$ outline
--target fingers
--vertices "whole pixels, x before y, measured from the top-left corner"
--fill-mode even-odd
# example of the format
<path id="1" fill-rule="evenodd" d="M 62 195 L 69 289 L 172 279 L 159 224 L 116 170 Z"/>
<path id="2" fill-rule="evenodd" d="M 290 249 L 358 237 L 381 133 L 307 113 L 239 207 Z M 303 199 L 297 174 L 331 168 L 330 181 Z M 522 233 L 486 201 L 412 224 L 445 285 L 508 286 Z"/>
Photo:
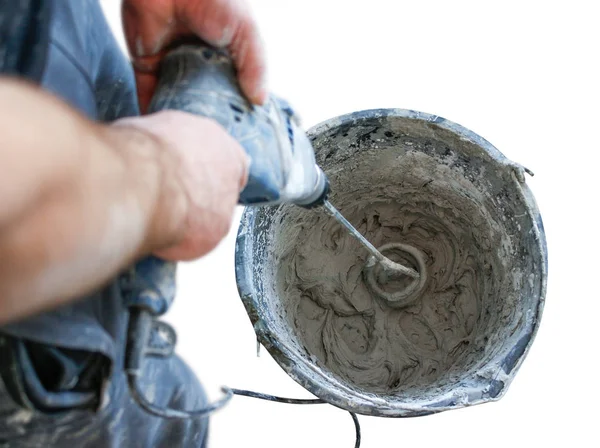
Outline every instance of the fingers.
<path id="1" fill-rule="evenodd" d="M 136 85 L 138 97 L 139 105 L 141 113 L 146 113 L 151 101 L 155 91 L 158 80 L 156 73 L 148 73 L 136 71 L 135 75 L 136 81 Z"/>
<path id="2" fill-rule="evenodd" d="M 151 1 L 146 3 L 142 0 L 125 0 L 122 4 L 122 19 L 126 41 L 134 69 L 139 102 L 141 111 L 145 113 L 156 88 L 157 82 L 157 72 L 160 61 L 164 55 L 163 51 L 166 45 L 173 40 L 179 31 L 175 18 L 175 11 L 173 1 Z"/>
<path id="3" fill-rule="evenodd" d="M 176 32 L 177 27 L 174 2 L 153 0 L 148 1 L 138 0 L 125 0 L 122 4 L 122 19 L 126 40 L 130 53 L 136 58 L 143 58 L 159 54 Z M 149 66 L 148 70 L 154 68 Z"/>
<path id="4" fill-rule="evenodd" d="M 124 0 L 122 8 L 123 24 L 127 43 L 135 70 L 141 109 L 145 111 L 157 85 L 156 72 L 166 47 L 178 37 L 194 34 L 206 42 L 215 46 L 227 48 L 237 69 L 240 86 L 247 98 L 254 104 L 263 104 L 267 96 L 265 77 L 265 60 L 263 46 L 256 24 L 245 2 L 238 0 Z"/>
<path id="5" fill-rule="evenodd" d="M 263 46 L 256 24 L 246 3 L 240 0 L 189 0 L 180 2 L 183 6 L 179 14 L 180 19 L 186 26 L 191 31 L 210 44 L 228 49 L 237 69 L 239 82 L 244 93 L 250 101 L 256 104 L 262 104 L 266 99 L 267 94 L 265 86 L 265 60 Z"/>
<path id="6" fill-rule="evenodd" d="M 264 63 L 263 46 L 254 23 L 250 22 L 243 22 L 238 29 L 229 48 L 231 54 L 238 71 L 238 79 L 243 92 L 250 101 L 255 104 L 263 104 L 267 98 L 265 65 Z"/>

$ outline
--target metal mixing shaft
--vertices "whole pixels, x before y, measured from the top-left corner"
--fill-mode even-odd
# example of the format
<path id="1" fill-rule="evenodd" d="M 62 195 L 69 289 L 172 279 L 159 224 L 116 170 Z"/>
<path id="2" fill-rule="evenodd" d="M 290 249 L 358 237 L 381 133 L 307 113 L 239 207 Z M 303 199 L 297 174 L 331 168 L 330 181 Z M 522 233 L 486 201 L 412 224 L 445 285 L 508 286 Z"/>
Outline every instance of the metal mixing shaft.
<path id="1" fill-rule="evenodd" d="M 330 202 L 326 200 L 324 205 L 328 212 L 349 231 L 349 233 L 361 243 L 371 254 L 374 259 L 367 262 L 368 265 L 374 261 L 376 263 L 380 263 L 385 270 L 389 272 L 395 272 L 403 274 L 413 278 L 418 279 L 421 275 L 415 270 L 395 262 L 386 257 L 380 252 L 359 232 L 356 229 Z"/>
<path id="2" fill-rule="evenodd" d="M 381 251 L 374 247 L 327 199 L 323 205 L 328 213 L 335 219 L 357 240 L 369 251 L 371 255 L 365 265 L 365 279 L 375 293 L 395 306 L 406 306 L 414 300 L 416 293 L 423 288 L 426 278 L 424 257 L 420 251 L 412 246 L 399 243 L 393 243 L 382 246 Z M 382 252 L 401 252 L 409 255 L 419 269 L 417 270 L 394 261 L 385 256 Z M 404 285 L 397 290 L 391 291 L 384 287 L 390 280 L 399 276 L 406 276 L 413 279 L 408 285 Z"/>

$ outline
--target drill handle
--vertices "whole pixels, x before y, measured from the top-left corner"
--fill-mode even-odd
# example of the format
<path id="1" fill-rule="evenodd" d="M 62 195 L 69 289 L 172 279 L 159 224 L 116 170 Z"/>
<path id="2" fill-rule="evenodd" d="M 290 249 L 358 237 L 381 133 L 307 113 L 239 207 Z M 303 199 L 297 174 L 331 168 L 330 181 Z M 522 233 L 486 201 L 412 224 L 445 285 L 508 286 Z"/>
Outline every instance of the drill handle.
<path id="1" fill-rule="evenodd" d="M 285 129 L 273 122 L 286 120 L 279 108 L 275 107 L 271 98 L 264 107 L 252 106 L 241 92 L 232 60 L 224 50 L 216 49 L 197 41 L 181 42 L 164 58 L 159 71 L 159 81 L 149 108 L 149 113 L 172 108 L 216 120 L 234 138 L 239 142 L 251 160 L 248 184 L 240 195 L 239 202 L 245 205 L 275 203 L 280 202 L 281 194 L 286 184 L 290 161 L 286 159 L 280 147 L 282 143 L 290 145 L 286 135 L 281 135 Z M 198 142 L 200 148 L 203 142 Z M 287 152 L 292 152 L 290 147 Z"/>

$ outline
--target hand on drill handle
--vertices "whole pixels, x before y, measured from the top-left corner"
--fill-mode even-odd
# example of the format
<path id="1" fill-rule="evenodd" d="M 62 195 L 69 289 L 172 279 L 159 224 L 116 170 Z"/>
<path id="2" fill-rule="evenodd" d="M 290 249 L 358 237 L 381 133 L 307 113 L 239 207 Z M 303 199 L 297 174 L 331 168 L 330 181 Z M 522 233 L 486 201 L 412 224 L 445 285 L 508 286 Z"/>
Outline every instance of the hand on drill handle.
<path id="1" fill-rule="evenodd" d="M 239 82 L 243 92 L 252 103 L 261 104 L 266 100 L 267 93 L 265 87 L 265 63 L 262 44 L 256 25 L 244 0 L 124 0 L 122 6 L 123 23 L 125 34 L 135 71 L 141 110 L 145 111 L 151 99 L 157 83 L 157 71 L 161 60 L 170 44 L 179 38 L 190 36 L 197 36 L 207 43 L 219 47 L 227 48 L 236 66 Z"/>
<path id="2" fill-rule="evenodd" d="M 159 65 L 172 43 L 179 38 L 194 35 L 215 46 L 227 48 L 235 64 L 241 88 L 250 101 L 260 105 L 266 98 L 263 48 L 256 26 L 245 2 L 238 0 L 124 0 L 122 5 L 123 25 L 135 72 L 141 111 L 147 109 L 156 88 Z M 189 116 L 182 112 L 128 120 L 126 122 L 157 134 L 168 143 L 183 161 L 182 179 L 188 192 L 190 203 L 187 218 L 187 227 L 181 243 L 156 253 L 160 257 L 172 260 L 187 260 L 202 256 L 216 246 L 227 232 L 239 194 L 247 179 L 247 160 L 240 146 L 218 125 L 210 120 Z"/>

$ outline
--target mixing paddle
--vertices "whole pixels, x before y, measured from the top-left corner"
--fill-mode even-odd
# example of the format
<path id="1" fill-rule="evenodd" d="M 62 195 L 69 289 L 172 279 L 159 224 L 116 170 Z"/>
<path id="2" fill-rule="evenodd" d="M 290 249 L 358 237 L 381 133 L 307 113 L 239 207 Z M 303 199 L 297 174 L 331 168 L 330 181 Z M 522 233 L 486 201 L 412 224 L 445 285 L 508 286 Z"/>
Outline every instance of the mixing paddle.
<path id="1" fill-rule="evenodd" d="M 420 291 L 423 287 L 426 279 L 425 260 L 421 251 L 412 246 L 400 243 L 390 243 L 383 246 L 378 251 L 327 199 L 323 204 L 328 214 L 338 221 L 345 229 L 369 251 L 371 255 L 367 260 L 364 273 L 366 282 L 375 293 L 395 307 L 405 306 L 413 302 L 417 296 L 416 292 Z M 412 268 L 396 262 L 385 256 L 384 253 L 407 254 L 417 269 Z M 408 277 L 413 279 L 410 283 L 394 281 L 401 277 Z M 402 258 L 407 259 L 406 255 Z"/>

